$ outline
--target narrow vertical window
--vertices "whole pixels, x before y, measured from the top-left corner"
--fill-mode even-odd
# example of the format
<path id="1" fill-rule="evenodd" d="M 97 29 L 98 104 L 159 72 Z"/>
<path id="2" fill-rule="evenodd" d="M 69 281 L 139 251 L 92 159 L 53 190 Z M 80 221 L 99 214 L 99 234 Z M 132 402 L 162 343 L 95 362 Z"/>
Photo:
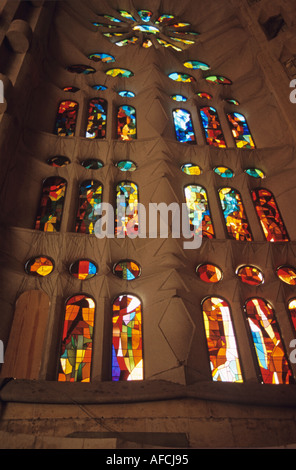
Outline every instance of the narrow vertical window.
<path id="1" fill-rule="evenodd" d="M 90 296 L 78 294 L 70 298 L 66 304 L 59 364 L 58 377 L 58 381 L 81 382 L 90 382 L 91 374 L 92 346 L 92 342 L 94 326 L 95 302 Z"/>
<path id="2" fill-rule="evenodd" d="M 112 320 L 113 324 L 112 339 L 112 381 L 120 381 L 143 380 L 143 365 L 142 342 L 142 308 L 141 301 L 134 295 L 125 294 L 119 296 L 113 303 L 113 311 Z"/>
<path id="3" fill-rule="evenodd" d="M 237 148 L 242 148 L 251 149 L 255 148 L 255 145 L 247 123 L 245 118 L 242 114 L 238 113 L 228 113 L 227 117 L 230 124 L 232 134 Z"/>
<path id="4" fill-rule="evenodd" d="M 200 109 L 201 119 L 205 134 L 207 143 L 209 145 L 221 148 L 226 148 L 226 144 L 224 136 L 222 131 L 220 121 L 216 109 L 212 107 L 204 107 Z"/>
<path id="5" fill-rule="evenodd" d="M 58 232 L 60 228 L 65 197 L 67 183 L 65 179 L 58 177 L 48 177 L 43 184 L 41 198 L 34 229 L 46 232 Z"/>
<path id="6" fill-rule="evenodd" d="M 230 382 L 243 382 L 241 368 L 229 306 L 227 302 L 223 299 L 215 297 L 209 297 L 203 301 L 202 305 L 204 322 L 212 377 L 213 381 Z"/>
<path id="7" fill-rule="evenodd" d="M 227 230 L 228 234 L 231 239 L 242 241 L 252 241 L 252 236 L 247 219 L 241 197 L 239 192 L 230 187 L 226 187 L 219 190 L 219 195 L 224 217 Z"/>
<path id="8" fill-rule="evenodd" d="M 196 140 L 193 125 L 191 116 L 190 112 L 184 109 L 174 109 L 173 112 L 174 126 L 177 140 L 182 143 L 186 143 L 195 144 Z"/>
<path id="9" fill-rule="evenodd" d="M 119 107 L 117 115 L 117 139 L 124 141 L 129 141 L 133 140 L 137 138 L 137 130 L 136 115 L 136 111 L 134 107 L 128 105 L 124 105 Z"/>
<path id="10" fill-rule="evenodd" d="M 292 374 L 282 340 L 280 331 L 275 316 L 274 311 L 270 304 L 265 300 L 260 298 L 252 298 L 247 301 L 245 305 L 245 311 L 252 337 L 261 377 L 263 383 L 268 384 L 286 384 L 290 382 L 292 378 Z"/>
<path id="11" fill-rule="evenodd" d="M 69 101 L 62 101 L 59 105 L 56 119 L 55 130 L 55 134 L 59 136 L 74 136 L 77 118 L 78 110 L 78 102 L 67 100 Z"/>
<path id="12" fill-rule="evenodd" d="M 90 100 L 88 110 L 88 114 L 87 127 L 85 137 L 93 139 L 102 139 L 106 138 L 107 111 L 107 101 L 101 98 L 98 98 Z"/>
<path id="13" fill-rule="evenodd" d="M 252 190 L 252 197 L 257 214 L 266 239 L 268 241 L 272 242 L 276 242 L 289 241 L 288 234 L 278 209 L 275 199 L 270 191 L 262 188 L 259 188 Z"/>
<path id="14" fill-rule="evenodd" d="M 103 189 L 101 183 L 95 180 L 86 180 L 80 185 L 79 198 L 79 204 L 76 219 L 76 232 L 81 233 L 90 234 L 94 234 L 94 226 L 99 217 L 97 212 L 102 202 L 102 193 Z"/>
<path id="15" fill-rule="evenodd" d="M 186 202 L 189 214 L 190 229 L 199 235 L 202 231 L 202 236 L 206 238 L 215 238 L 214 230 L 211 217 L 206 190 L 202 186 L 196 185 L 189 185 L 184 188 Z"/>
<path id="16" fill-rule="evenodd" d="M 118 183 L 116 187 L 116 205 L 115 228 L 115 232 L 117 237 L 121 238 L 134 232 L 138 230 L 138 187 L 134 182 L 123 181 Z"/>
<path id="17" fill-rule="evenodd" d="M 288 304 L 288 311 L 290 315 L 291 322 L 296 333 L 296 298 L 294 298 L 290 300 Z"/>

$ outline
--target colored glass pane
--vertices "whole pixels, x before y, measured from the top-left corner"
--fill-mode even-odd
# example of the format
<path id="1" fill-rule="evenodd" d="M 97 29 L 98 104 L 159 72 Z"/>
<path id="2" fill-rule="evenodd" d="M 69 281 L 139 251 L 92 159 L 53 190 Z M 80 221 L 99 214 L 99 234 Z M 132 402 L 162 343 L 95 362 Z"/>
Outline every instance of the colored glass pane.
<path id="1" fill-rule="evenodd" d="M 232 188 L 227 187 L 219 190 L 219 195 L 224 217 L 228 234 L 231 239 L 242 241 L 251 241 L 252 237 L 240 194 Z"/>
<path id="2" fill-rule="evenodd" d="M 169 29 L 175 29 L 182 28 L 190 26 L 190 23 L 182 22 L 179 22 L 169 25 Z"/>
<path id="3" fill-rule="evenodd" d="M 151 40 L 147 38 L 143 40 L 142 45 L 143 48 L 150 48 L 153 44 Z"/>
<path id="4" fill-rule="evenodd" d="M 211 218 L 208 202 L 207 194 L 205 190 L 202 186 L 194 185 L 189 185 L 184 188 L 186 204 L 188 209 L 190 226 L 191 231 L 194 231 L 198 236 L 201 232 L 203 237 L 211 239 L 215 237 L 214 230 Z"/>
<path id="5" fill-rule="evenodd" d="M 191 164 L 192 163 L 188 163 L 181 166 L 181 170 L 188 175 L 200 175 L 202 172 L 201 168 L 197 165 Z"/>
<path id="6" fill-rule="evenodd" d="M 296 299 L 294 298 L 295 299 L 291 299 L 288 304 L 288 309 L 293 326 L 296 332 Z"/>
<path id="7" fill-rule="evenodd" d="M 261 188 L 256 189 L 252 190 L 252 197 L 259 220 L 265 236 L 266 240 L 272 242 L 277 242 L 288 241 L 289 239 L 285 226 L 280 214 L 275 200 L 271 192 L 265 189 Z"/>
<path id="8" fill-rule="evenodd" d="M 69 101 L 62 101 L 59 105 L 56 120 L 54 132 L 56 135 L 64 137 L 74 136 L 75 130 L 78 111 L 78 102 L 67 100 Z"/>
<path id="9" fill-rule="evenodd" d="M 54 167 L 63 167 L 71 163 L 69 158 L 64 156 L 53 156 L 47 160 L 47 164 Z"/>
<path id="10" fill-rule="evenodd" d="M 207 143 L 209 145 L 221 148 L 226 148 L 225 138 L 224 137 L 216 109 L 212 107 L 204 107 L 200 109 L 201 119 L 205 134 Z"/>
<path id="11" fill-rule="evenodd" d="M 120 238 L 124 237 L 133 233 L 138 230 L 138 188 L 136 184 L 131 182 L 123 181 L 118 183 L 116 187 L 116 206 L 115 229 L 115 234 Z"/>
<path id="12" fill-rule="evenodd" d="M 172 44 L 165 40 L 157 37 L 157 42 L 162 46 L 166 48 L 173 48 L 171 49 L 175 50 L 179 52 L 183 50 L 182 49 L 173 44 Z M 182 81 L 180 80 L 182 79 L 178 80 L 176 81 Z M 175 74 L 176 76 L 178 75 L 176 74 Z M 174 80 L 176 79 L 174 78 L 173 78 Z"/>
<path id="13" fill-rule="evenodd" d="M 230 178 L 234 177 L 234 173 L 230 168 L 222 166 L 219 166 L 214 168 L 214 172 L 220 176 L 220 177 L 225 178 Z"/>
<path id="14" fill-rule="evenodd" d="M 148 10 L 139 10 L 138 13 L 142 21 L 147 22 L 149 22 L 150 21 L 152 16 L 152 12 Z"/>
<path id="15" fill-rule="evenodd" d="M 236 113 L 227 113 L 228 120 L 230 124 L 232 134 L 234 138 L 237 148 L 244 148 L 251 149 L 255 148 L 255 145 L 247 123 L 245 118 L 242 114 Z"/>
<path id="16" fill-rule="evenodd" d="M 114 68 L 106 71 L 106 75 L 114 77 L 123 77 L 128 78 L 133 76 L 134 74 L 130 70 L 117 68 Z"/>
<path id="17" fill-rule="evenodd" d="M 123 21 L 119 19 L 113 16 L 112 16 L 105 14 L 104 17 L 105 18 L 113 22 L 120 23 Z"/>
<path id="18" fill-rule="evenodd" d="M 215 297 L 211 297 L 204 300 L 202 304 L 204 323 L 211 369 L 212 377 L 213 381 L 230 382 L 243 382 L 241 368 L 231 316 L 230 309 L 228 303 L 223 299 Z"/>
<path id="19" fill-rule="evenodd" d="M 253 266 L 245 265 L 240 267 L 236 270 L 236 273 L 240 280 L 244 283 L 253 286 L 257 286 L 263 283 L 264 281 L 264 277 L 262 272 L 257 268 Z"/>
<path id="20" fill-rule="evenodd" d="M 115 59 L 113 55 L 102 53 L 91 53 L 93 54 L 89 54 L 88 57 L 89 59 L 94 61 L 97 62 L 110 63 L 115 62 Z"/>
<path id="21" fill-rule="evenodd" d="M 113 324 L 112 341 L 112 381 L 120 381 L 143 380 L 142 333 L 142 308 L 140 300 L 134 295 L 125 294 L 118 297 L 113 303 L 113 311 L 112 320 Z"/>
<path id="22" fill-rule="evenodd" d="M 204 92 L 198 92 L 197 95 L 199 98 L 211 100 L 213 98 L 211 94 Z"/>
<path id="23" fill-rule="evenodd" d="M 86 133 L 84 137 L 94 139 L 102 139 L 106 137 L 107 113 L 107 101 L 101 98 L 97 98 L 90 100 L 88 110 L 88 115 Z"/>
<path id="24" fill-rule="evenodd" d="M 225 101 L 230 104 L 232 104 L 236 106 L 239 106 L 240 103 L 238 103 L 240 102 L 234 99 L 226 99 Z"/>
<path id="25" fill-rule="evenodd" d="M 81 259 L 83 260 L 78 260 L 73 263 L 70 267 L 69 270 L 71 275 L 76 278 L 80 280 L 85 280 L 89 279 L 93 277 L 97 274 L 97 266 L 92 262 L 86 259 Z"/>
<path id="26" fill-rule="evenodd" d="M 123 90 L 121 91 L 119 91 L 118 94 L 122 97 L 126 97 L 130 98 L 135 97 L 135 93 L 131 92 L 132 91 Z"/>
<path id="27" fill-rule="evenodd" d="M 217 266 L 212 264 L 206 263 L 207 264 L 202 264 L 197 267 L 196 271 L 199 278 L 203 281 L 207 283 L 215 283 L 219 282 L 222 278 L 222 273 L 221 269 Z"/>
<path id="28" fill-rule="evenodd" d="M 189 45 L 194 44 L 195 41 L 189 39 L 185 39 L 177 37 L 169 37 L 169 39 L 175 41 L 180 42 L 184 44 Z"/>
<path id="29" fill-rule="evenodd" d="M 195 144 L 196 140 L 193 125 L 191 116 L 190 112 L 184 109 L 173 109 L 173 115 L 175 131 L 177 140 L 182 143 L 186 143 Z"/>
<path id="30" fill-rule="evenodd" d="M 95 159 L 88 159 L 83 161 L 82 160 L 81 164 L 84 168 L 89 169 L 95 170 L 99 169 L 103 167 L 103 163 L 99 160 Z"/>
<path id="31" fill-rule="evenodd" d="M 43 185 L 41 198 L 34 229 L 46 232 L 58 232 L 60 228 L 65 197 L 67 182 L 63 178 L 57 177 L 49 177 L 44 181 Z"/>
<path id="32" fill-rule="evenodd" d="M 295 286 L 296 284 L 296 268 L 295 268 L 291 266 L 282 266 L 278 268 L 277 267 L 276 273 L 280 280 L 289 285 Z"/>
<path id="33" fill-rule="evenodd" d="M 184 96 L 179 94 L 174 94 L 176 95 L 172 95 L 171 98 L 175 101 L 182 102 L 186 102 L 187 100 L 188 99 Z"/>
<path id="34" fill-rule="evenodd" d="M 174 81 L 188 83 L 194 82 L 195 80 L 195 78 L 187 74 L 177 73 L 178 72 L 174 72 L 168 75 L 168 77 Z"/>
<path id="35" fill-rule="evenodd" d="M 119 10 L 120 15 L 124 18 L 128 19 L 135 22 L 136 21 L 134 17 L 127 11 L 123 10 Z"/>
<path id="36" fill-rule="evenodd" d="M 122 171 L 135 171 L 137 168 L 136 164 L 133 162 L 129 160 L 123 160 L 121 161 L 116 163 L 117 168 Z"/>
<path id="37" fill-rule="evenodd" d="M 262 382 L 266 384 L 285 384 L 289 383 L 292 376 L 280 332 L 273 309 L 270 304 L 263 299 L 259 298 L 252 298 L 247 301 L 245 305 L 245 310 L 253 341 L 259 368 Z"/>
<path id="38" fill-rule="evenodd" d="M 187 68 L 190 68 L 196 70 L 200 69 L 201 70 L 209 70 L 210 68 L 211 67 L 207 64 L 199 61 L 193 60 L 189 61 L 187 61 L 182 64 Z"/>
<path id="39" fill-rule="evenodd" d="M 49 258 L 45 256 L 37 256 L 39 257 L 34 257 L 27 261 L 25 265 L 25 271 L 29 274 L 35 276 L 45 277 L 52 273 L 53 269 L 54 269 L 54 265 L 53 261 Z"/>
<path id="40" fill-rule="evenodd" d="M 94 228 L 95 224 L 99 217 L 97 213 L 99 209 L 102 202 L 102 185 L 98 181 L 92 180 L 87 180 L 82 183 L 80 187 L 79 198 L 79 204 L 76 219 L 76 232 L 81 233 L 90 234 L 94 234 Z"/>
<path id="41" fill-rule="evenodd" d="M 124 141 L 129 141 L 133 140 L 137 138 L 136 115 L 136 111 L 134 107 L 126 105 L 122 105 L 124 106 L 119 107 L 117 115 L 117 139 Z"/>
<path id="42" fill-rule="evenodd" d="M 80 64 L 76 64 L 78 65 L 72 65 L 67 67 L 67 71 L 78 74 L 85 74 L 85 75 L 94 73 L 96 72 L 95 68 L 88 66 Z"/>
<path id="43" fill-rule="evenodd" d="M 230 85 L 233 83 L 228 78 L 221 76 L 217 75 L 213 75 L 205 78 L 209 83 L 218 84 L 226 85 Z"/>
<path id="44" fill-rule="evenodd" d="M 131 260 L 123 260 L 116 264 L 113 271 L 116 276 L 122 279 L 130 281 L 135 279 L 139 277 L 141 272 L 140 267 L 137 263 Z"/>
<path id="45" fill-rule="evenodd" d="M 92 89 L 99 91 L 104 91 L 108 88 L 106 86 L 102 85 L 94 85 L 93 84 Z"/>
<path id="46" fill-rule="evenodd" d="M 139 31 L 144 33 L 155 34 L 159 33 L 159 29 L 157 27 L 149 25 L 135 25 L 133 28 L 134 31 Z"/>
<path id="47" fill-rule="evenodd" d="M 59 364 L 58 377 L 58 381 L 77 382 L 90 382 L 91 374 L 92 348 L 92 342 L 94 325 L 95 305 L 94 301 L 91 297 L 84 295 L 75 295 L 68 300 L 66 305 Z"/>
<path id="48" fill-rule="evenodd" d="M 68 92 L 75 93 L 79 91 L 79 88 L 72 86 L 67 86 L 69 87 L 64 87 L 63 90 L 64 92 Z"/>
<path id="49" fill-rule="evenodd" d="M 169 14 L 164 14 L 160 16 L 155 22 L 157 24 L 166 24 L 170 23 L 173 18 L 174 20 L 174 16 Z"/>
<path id="50" fill-rule="evenodd" d="M 136 36 L 134 36 L 132 37 L 126 38 L 120 41 L 115 42 L 116 45 L 120 47 L 127 46 L 125 45 L 135 44 L 140 39 Z"/>
<path id="51" fill-rule="evenodd" d="M 255 178 L 259 178 L 264 179 L 265 177 L 265 175 L 263 171 L 257 168 L 250 168 L 245 170 L 245 172 L 250 176 Z"/>

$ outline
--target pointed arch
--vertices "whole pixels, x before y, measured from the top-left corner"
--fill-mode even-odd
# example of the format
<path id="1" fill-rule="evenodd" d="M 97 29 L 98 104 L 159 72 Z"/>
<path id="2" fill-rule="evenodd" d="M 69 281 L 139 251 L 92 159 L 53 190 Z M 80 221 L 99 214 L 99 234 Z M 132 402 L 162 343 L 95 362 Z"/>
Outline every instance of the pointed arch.
<path id="1" fill-rule="evenodd" d="M 99 217 L 98 210 L 102 201 L 103 185 L 98 181 L 89 179 L 82 182 L 79 189 L 79 200 L 77 213 L 76 220 L 76 232 L 78 233 L 93 234 L 95 224 Z"/>
<path id="2" fill-rule="evenodd" d="M 137 139 L 137 125 L 136 110 L 133 106 L 127 105 L 123 105 L 118 108 L 117 115 L 117 139 L 124 141 L 131 141 Z"/>
<path id="3" fill-rule="evenodd" d="M 185 198 L 189 214 L 189 221 L 191 230 L 198 234 L 202 231 L 202 236 L 206 238 L 215 238 L 215 234 L 213 225 L 209 206 L 207 193 L 204 187 L 199 185 L 188 185 L 184 187 Z"/>
<path id="4" fill-rule="evenodd" d="M 196 144 L 196 139 L 192 119 L 190 112 L 185 109 L 179 109 L 173 109 L 173 118 L 176 137 L 179 142 L 183 143 Z"/>
<path id="5" fill-rule="evenodd" d="M 59 177 L 50 177 L 45 179 L 43 183 L 41 197 L 35 223 L 35 230 L 38 230 L 46 232 L 59 232 L 61 224 L 63 210 L 67 185 L 66 179 Z"/>
<path id="6" fill-rule="evenodd" d="M 226 148 L 226 144 L 225 140 L 218 115 L 217 110 L 213 107 L 208 106 L 200 108 L 200 113 L 202 125 L 204 130 L 207 143 L 209 145 L 221 148 Z"/>
<path id="7" fill-rule="evenodd" d="M 122 238 L 138 231 L 138 212 L 139 196 L 138 185 L 133 182 L 127 181 L 120 181 L 116 186 L 116 197 L 115 220 L 115 233 L 117 237 Z"/>
<path id="8" fill-rule="evenodd" d="M 58 107 L 57 113 L 54 133 L 59 136 L 65 137 L 69 137 L 74 136 L 75 132 L 76 125 L 79 105 L 76 101 L 67 100 L 65 101 L 61 101 Z"/>
<path id="9" fill-rule="evenodd" d="M 236 190 L 230 187 L 224 187 L 219 190 L 219 196 L 223 213 L 224 218 L 227 231 L 230 238 L 235 240 L 244 241 L 252 241 L 252 236 L 248 221 L 246 216 L 245 211 L 240 193 Z"/>
<path id="10" fill-rule="evenodd" d="M 245 116 L 243 114 L 234 112 L 235 113 L 228 113 L 227 116 L 230 126 L 233 137 L 237 148 L 242 148 L 251 149 L 255 148 L 255 144 L 247 123 Z"/>
<path id="11" fill-rule="evenodd" d="M 106 100 L 101 98 L 94 98 L 89 101 L 88 107 L 88 111 L 87 126 L 85 136 L 86 138 L 95 139 L 102 139 L 106 138 L 107 116 L 107 110 L 108 104 Z"/>

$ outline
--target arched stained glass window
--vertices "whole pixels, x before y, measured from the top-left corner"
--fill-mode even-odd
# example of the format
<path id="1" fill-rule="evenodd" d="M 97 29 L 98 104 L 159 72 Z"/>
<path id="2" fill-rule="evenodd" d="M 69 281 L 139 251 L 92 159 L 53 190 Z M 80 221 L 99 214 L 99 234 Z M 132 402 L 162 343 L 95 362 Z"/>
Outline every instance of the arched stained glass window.
<path id="1" fill-rule="evenodd" d="M 83 294 L 79 294 L 70 298 L 66 304 L 59 364 L 58 377 L 58 381 L 79 382 L 90 382 L 92 354 L 92 342 L 94 326 L 95 307 L 95 303 L 92 297 Z"/>
<path id="2" fill-rule="evenodd" d="M 59 105 L 56 120 L 54 133 L 59 136 L 65 137 L 74 136 L 78 112 L 78 102 L 67 100 L 69 101 L 62 101 Z"/>
<path id="3" fill-rule="evenodd" d="M 115 233 L 117 237 L 121 238 L 131 234 L 138 230 L 138 187 L 135 183 L 126 181 L 122 181 L 117 184 L 116 189 L 116 206 L 115 229 Z"/>
<path id="4" fill-rule="evenodd" d="M 209 145 L 221 148 L 226 148 L 226 144 L 224 136 L 222 131 L 221 126 L 216 109 L 212 107 L 204 107 L 200 109 L 201 119 L 205 134 L 207 143 Z"/>
<path id="5" fill-rule="evenodd" d="M 296 331 L 296 298 L 294 298 L 290 300 L 288 304 L 288 311 L 290 315 L 290 318 L 295 331 Z"/>
<path id="6" fill-rule="evenodd" d="M 44 181 L 42 191 L 41 199 L 35 223 L 35 230 L 38 230 L 46 232 L 58 232 L 60 228 L 64 203 L 67 184 L 66 180 L 60 177 L 49 177 Z"/>
<path id="7" fill-rule="evenodd" d="M 235 141 L 237 148 L 244 148 L 251 149 L 255 148 L 255 145 L 247 123 L 245 118 L 242 114 L 238 113 L 228 113 L 227 116 L 231 127 L 231 131 Z"/>
<path id="8" fill-rule="evenodd" d="M 107 101 L 101 98 L 96 98 L 89 101 L 87 127 L 85 137 L 93 139 L 102 139 L 106 138 L 107 113 Z"/>
<path id="9" fill-rule="evenodd" d="M 252 236 L 247 219 L 241 197 L 238 191 L 233 189 L 234 188 L 226 187 L 219 190 L 219 195 L 224 217 L 227 230 L 228 234 L 231 239 L 242 241 L 252 241 Z"/>
<path id="10" fill-rule="evenodd" d="M 230 309 L 228 304 L 224 299 L 216 297 L 209 297 L 202 302 L 203 317 L 209 355 L 212 378 L 214 381 L 229 382 L 243 382 L 242 374 L 236 340 L 232 322 Z"/>
<path id="11" fill-rule="evenodd" d="M 80 185 L 79 200 L 79 204 L 76 219 L 76 232 L 80 233 L 89 234 L 93 234 L 95 224 L 99 216 L 97 212 L 102 202 L 102 193 L 103 189 L 101 183 L 95 180 L 86 180 Z"/>
<path id="12" fill-rule="evenodd" d="M 282 340 L 280 331 L 277 322 L 273 308 L 266 300 L 259 298 L 252 298 L 247 301 L 245 305 L 245 310 L 252 337 L 261 377 L 263 383 L 268 384 L 286 384 L 291 381 L 292 375 Z"/>
<path id="13" fill-rule="evenodd" d="M 252 191 L 252 197 L 257 214 L 266 239 L 266 240 L 271 242 L 275 242 L 290 241 L 283 221 L 280 214 L 274 197 L 271 192 L 263 188 L 257 188 Z"/>
<path id="14" fill-rule="evenodd" d="M 128 105 L 124 105 L 119 107 L 117 115 L 117 139 L 124 141 L 129 141 L 133 140 L 137 138 L 136 111 L 134 107 Z"/>
<path id="15" fill-rule="evenodd" d="M 177 140 L 182 143 L 186 143 L 195 144 L 196 140 L 193 125 L 191 116 L 190 112 L 184 109 L 173 109 L 173 115 L 175 131 Z"/>
<path id="16" fill-rule="evenodd" d="M 215 238 L 214 230 L 211 218 L 206 190 L 202 186 L 196 185 L 187 185 L 184 189 L 186 202 L 189 214 L 190 229 L 198 235 L 202 230 L 202 236 L 206 238 Z"/>
<path id="17" fill-rule="evenodd" d="M 113 311 L 112 320 L 113 324 L 112 339 L 112 381 L 122 381 L 143 380 L 143 363 L 142 340 L 142 306 L 141 302 L 136 296 L 128 294 L 118 296 L 113 303 Z"/>

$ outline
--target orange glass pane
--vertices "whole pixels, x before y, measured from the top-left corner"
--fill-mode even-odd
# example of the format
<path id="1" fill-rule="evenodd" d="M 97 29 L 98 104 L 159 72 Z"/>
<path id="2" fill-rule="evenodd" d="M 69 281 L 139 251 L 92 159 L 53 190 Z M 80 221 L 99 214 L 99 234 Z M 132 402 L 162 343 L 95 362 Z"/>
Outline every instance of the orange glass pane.
<path id="1" fill-rule="evenodd" d="M 288 309 L 292 323 L 294 327 L 294 328 L 296 332 L 296 299 L 294 298 L 295 299 L 291 299 L 288 304 Z"/>
<path id="2" fill-rule="evenodd" d="M 296 285 L 296 268 L 294 268 L 290 266 L 280 266 L 276 271 L 278 278 L 287 284 L 292 285 Z"/>
<path id="3" fill-rule="evenodd" d="M 198 277 L 203 281 L 209 283 L 215 283 L 219 282 L 222 278 L 222 272 L 220 268 L 215 265 L 206 263 L 208 264 L 203 264 L 198 266 L 196 270 Z"/>
<path id="4" fill-rule="evenodd" d="M 236 273 L 242 282 L 252 286 L 257 286 L 263 283 L 264 281 L 264 277 L 261 271 L 257 268 L 253 266 L 249 266 L 245 265 L 237 269 Z"/>
<path id="5" fill-rule="evenodd" d="M 271 192 L 262 188 L 258 188 L 252 191 L 252 197 L 255 207 L 256 212 L 262 227 L 264 235 L 267 241 L 274 242 L 288 241 L 289 239 L 286 229 L 280 214 L 275 200 Z"/>

